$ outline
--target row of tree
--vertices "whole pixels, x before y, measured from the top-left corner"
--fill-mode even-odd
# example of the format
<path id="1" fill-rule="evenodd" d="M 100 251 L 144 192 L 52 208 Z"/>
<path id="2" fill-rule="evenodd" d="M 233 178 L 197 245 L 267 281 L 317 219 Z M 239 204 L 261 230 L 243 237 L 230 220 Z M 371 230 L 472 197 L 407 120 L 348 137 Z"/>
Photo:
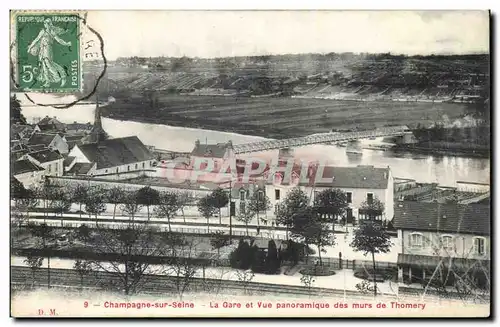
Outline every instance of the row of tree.
<path id="1" fill-rule="evenodd" d="M 113 220 L 116 216 L 117 208 L 132 220 L 145 206 L 147 209 L 147 217 L 149 221 L 152 214 L 159 219 L 167 219 L 170 228 L 170 220 L 180 211 L 184 214 L 183 208 L 192 202 L 191 196 L 184 192 L 160 192 L 148 186 L 142 188 L 135 191 L 127 191 L 119 187 L 107 189 L 95 186 L 88 186 L 84 184 L 79 184 L 72 188 L 52 186 L 45 183 L 40 188 L 27 189 L 15 179 L 13 178 L 11 195 L 16 201 L 16 209 L 20 212 L 26 212 L 28 217 L 30 211 L 37 209 L 41 204 L 46 215 L 52 212 L 61 215 L 69 210 L 73 203 L 79 205 L 79 213 L 81 218 L 84 209 L 87 214 L 96 217 L 106 211 L 106 204 L 113 204 Z"/>

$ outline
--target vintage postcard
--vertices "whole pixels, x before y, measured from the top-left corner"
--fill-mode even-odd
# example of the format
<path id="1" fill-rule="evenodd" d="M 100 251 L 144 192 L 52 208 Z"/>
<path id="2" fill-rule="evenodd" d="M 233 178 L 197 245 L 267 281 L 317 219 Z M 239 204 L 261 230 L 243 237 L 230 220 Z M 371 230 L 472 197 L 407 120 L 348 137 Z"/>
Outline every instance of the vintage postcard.
<path id="1" fill-rule="evenodd" d="M 10 12 L 10 262 L 11 316 L 16 318 L 109 317 L 490 317 L 491 219 L 490 188 L 490 11 L 32 11 Z"/>

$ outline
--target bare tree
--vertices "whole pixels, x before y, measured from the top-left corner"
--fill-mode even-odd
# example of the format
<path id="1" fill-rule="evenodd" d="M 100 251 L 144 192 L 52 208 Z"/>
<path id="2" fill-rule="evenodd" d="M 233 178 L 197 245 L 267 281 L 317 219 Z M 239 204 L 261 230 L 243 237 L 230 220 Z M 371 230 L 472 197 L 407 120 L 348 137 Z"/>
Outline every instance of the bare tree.
<path id="1" fill-rule="evenodd" d="M 308 290 L 310 295 L 312 294 L 312 288 L 315 281 L 315 277 L 311 275 L 307 275 L 305 274 L 301 276 L 301 281 Z"/>
<path id="2" fill-rule="evenodd" d="M 209 220 L 213 215 L 216 211 L 216 209 L 210 202 L 209 197 L 210 195 L 200 198 L 197 204 L 198 210 L 202 216 L 206 218 L 208 232 L 210 232 L 210 222 Z"/>
<path id="3" fill-rule="evenodd" d="M 94 214 L 95 216 L 96 221 L 96 225 L 97 227 L 98 219 L 98 215 L 104 212 L 105 212 L 106 208 L 105 202 L 104 195 L 99 189 L 92 189 L 88 194 L 88 195 L 85 201 L 85 208 L 86 212 L 90 215 Z"/>
<path id="4" fill-rule="evenodd" d="M 81 219 L 82 211 L 82 207 L 86 202 L 86 200 L 88 196 L 89 191 L 89 187 L 85 185 L 81 184 L 79 184 L 72 190 L 71 195 L 72 201 L 73 201 L 78 204 L 79 204 L 79 213 Z"/>
<path id="5" fill-rule="evenodd" d="M 74 264 L 73 269 L 75 269 L 80 277 L 81 292 L 82 290 L 83 292 L 83 284 L 85 276 L 89 275 L 92 271 L 93 262 L 79 259 L 77 259 Z"/>
<path id="6" fill-rule="evenodd" d="M 236 273 L 239 283 L 240 281 L 243 285 L 243 286 L 245 294 L 248 294 L 248 287 L 251 282 L 255 276 L 255 274 L 253 271 L 249 270 L 237 270 Z"/>
<path id="7" fill-rule="evenodd" d="M 196 242 L 193 238 L 189 240 L 184 237 L 175 237 L 178 239 L 174 242 L 182 244 L 181 248 L 175 245 L 170 247 L 171 253 L 164 266 L 164 273 L 165 273 L 173 278 L 173 286 L 181 302 L 185 292 L 191 287 L 194 278 L 199 268 L 199 267 L 194 264 L 193 259 L 195 258 Z"/>
<path id="8" fill-rule="evenodd" d="M 171 220 L 176 214 L 180 207 L 179 199 L 177 194 L 173 192 L 161 192 L 159 198 L 159 203 L 154 210 L 155 215 L 160 218 L 167 218 L 169 228 L 169 232 L 171 232 Z"/>
<path id="9" fill-rule="evenodd" d="M 249 236 L 249 232 L 248 225 L 253 219 L 256 213 L 247 206 L 244 207 L 240 208 L 240 209 L 237 216 L 236 215 L 236 220 L 240 221 L 244 223 L 246 227 L 246 231 L 248 237 Z"/>
<path id="10" fill-rule="evenodd" d="M 192 199 L 191 195 L 187 192 L 179 192 L 178 195 L 179 208 L 181 211 L 183 218 L 184 222 L 186 222 L 186 219 L 184 211 L 184 207 L 186 207 L 190 202 L 191 204 Z"/>
<path id="11" fill-rule="evenodd" d="M 51 245 L 49 243 L 53 237 L 53 228 L 44 223 L 39 225 L 35 224 L 29 224 L 29 229 L 33 237 L 37 237 L 39 241 L 37 245 L 42 251 L 46 253 L 47 257 L 47 287 L 50 288 L 50 281 L 51 283 L 50 274 L 50 255 L 51 255 L 50 251 Z"/>
<path id="12" fill-rule="evenodd" d="M 24 261 L 30 268 L 32 275 L 32 287 L 36 286 L 35 285 L 36 277 L 36 271 L 40 269 L 43 263 L 43 259 L 42 257 L 32 256 L 27 256 L 25 260 Z"/>
<path id="13" fill-rule="evenodd" d="M 127 216 L 131 217 L 131 221 L 134 221 L 134 218 L 137 213 L 142 209 L 142 207 L 136 200 L 135 194 L 128 194 L 130 195 L 124 197 L 123 199 L 124 203 L 120 206 L 121 211 Z"/>
<path id="14" fill-rule="evenodd" d="M 257 224 L 260 225 L 259 213 L 263 211 L 266 212 L 271 208 L 271 205 L 270 200 L 265 194 L 262 190 L 257 190 L 259 191 L 254 192 L 250 198 L 248 203 L 249 209 L 255 213 L 257 217 Z"/>
<path id="15" fill-rule="evenodd" d="M 108 202 L 113 204 L 114 205 L 113 212 L 113 219 L 115 219 L 116 215 L 116 209 L 118 205 L 119 204 L 123 202 L 126 195 L 125 191 L 122 188 L 118 187 L 114 187 L 110 189 L 109 189 L 107 193 L 107 200 Z"/>
<path id="16" fill-rule="evenodd" d="M 131 222 L 126 226 L 114 230 L 99 228 L 94 232 L 96 234 L 88 244 L 96 254 L 107 261 L 92 261 L 91 269 L 104 271 L 118 276 L 118 285 L 113 286 L 118 287 L 128 296 L 135 293 L 143 287 L 146 281 L 143 277 L 151 266 L 151 260 L 147 257 L 152 257 L 164 255 L 166 250 L 166 244 L 162 242 L 159 232 L 146 223 L 138 224 Z"/>

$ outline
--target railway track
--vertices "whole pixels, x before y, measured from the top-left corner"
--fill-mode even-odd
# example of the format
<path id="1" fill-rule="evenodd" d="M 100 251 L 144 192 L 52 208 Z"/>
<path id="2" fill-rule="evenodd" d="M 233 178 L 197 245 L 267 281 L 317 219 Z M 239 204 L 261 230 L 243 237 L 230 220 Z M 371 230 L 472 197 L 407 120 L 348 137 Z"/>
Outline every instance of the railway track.
<path id="1" fill-rule="evenodd" d="M 325 288 L 288 285 L 238 281 L 209 278 L 190 278 L 186 291 L 197 292 L 207 291 L 212 292 L 226 290 L 234 291 L 243 294 L 276 295 L 304 295 L 318 297 L 344 297 L 344 290 L 331 289 Z M 64 269 L 50 269 L 51 280 L 51 284 L 60 287 L 69 287 L 102 290 L 116 291 L 123 283 L 120 275 L 102 271 L 93 272 L 87 275 L 82 278 L 76 270 Z M 178 284 L 182 285 L 183 279 L 178 279 L 174 276 L 158 275 L 144 275 L 140 286 L 140 293 L 153 294 L 165 294 L 176 293 Z M 39 287 L 47 286 L 47 269 L 43 268 L 37 269 L 34 274 L 30 267 L 11 266 L 11 284 L 16 285 L 32 285 L 34 275 L 35 285 Z M 345 293 L 346 297 L 359 299 L 368 298 L 372 298 L 355 291 L 347 290 Z M 396 298 L 391 294 L 380 294 L 385 297 Z"/>

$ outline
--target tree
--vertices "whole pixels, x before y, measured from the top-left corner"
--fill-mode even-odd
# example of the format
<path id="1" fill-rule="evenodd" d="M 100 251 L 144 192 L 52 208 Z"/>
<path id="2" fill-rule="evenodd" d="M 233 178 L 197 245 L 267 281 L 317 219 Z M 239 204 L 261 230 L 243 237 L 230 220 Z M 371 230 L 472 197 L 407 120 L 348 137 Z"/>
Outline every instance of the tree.
<path id="1" fill-rule="evenodd" d="M 267 272 L 270 274 L 275 274 L 280 271 L 279 270 L 280 266 L 280 262 L 278 254 L 278 250 L 276 244 L 274 240 L 269 240 L 268 245 L 268 249 L 266 257 L 266 262 Z"/>
<path id="2" fill-rule="evenodd" d="M 184 211 L 184 207 L 188 205 L 192 200 L 192 199 L 189 193 L 187 192 L 180 192 L 178 195 L 178 199 L 180 208 L 183 218 L 184 222 L 186 222 L 185 217 Z"/>
<path id="3" fill-rule="evenodd" d="M 171 232 L 171 225 L 170 221 L 176 214 L 180 207 L 179 199 L 177 194 L 173 192 L 162 192 L 160 194 L 159 203 L 155 209 L 154 208 L 154 213 L 157 217 L 162 218 L 167 218 L 169 228 L 169 232 Z"/>
<path id="4" fill-rule="evenodd" d="M 85 185 L 81 184 L 79 184 L 71 191 L 72 199 L 75 203 L 79 204 L 79 213 L 81 219 L 82 211 L 82 207 L 86 202 L 87 198 L 89 195 L 89 187 Z"/>
<path id="5" fill-rule="evenodd" d="M 131 217 L 131 221 L 134 221 L 134 218 L 137 213 L 142 209 L 141 205 L 137 203 L 135 194 L 131 193 L 133 194 L 126 195 L 122 200 L 124 202 L 120 207 L 121 211 L 127 216 Z"/>
<path id="6" fill-rule="evenodd" d="M 237 270 L 236 273 L 238 280 L 242 283 L 244 288 L 244 292 L 247 293 L 247 289 L 250 283 L 253 279 L 255 275 L 255 274 L 253 271 L 249 270 Z"/>
<path id="7" fill-rule="evenodd" d="M 181 237 L 174 242 L 177 243 L 181 243 L 183 247 L 175 246 L 170 246 L 171 252 L 169 257 L 166 261 L 166 264 L 163 272 L 168 275 L 174 277 L 173 280 L 174 288 L 181 301 L 184 294 L 191 284 L 198 270 L 197 266 L 193 262 L 194 252 L 196 245 L 193 239 L 188 241 L 185 237 Z M 180 251 L 176 250 L 180 247 Z"/>
<path id="8" fill-rule="evenodd" d="M 117 205 L 123 202 L 126 195 L 123 189 L 119 187 L 114 187 L 110 189 L 109 188 L 107 195 L 107 201 L 112 204 L 114 205 L 113 214 L 113 219 L 115 219 L 116 215 L 116 211 Z"/>
<path id="9" fill-rule="evenodd" d="M 248 270 L 251 267 L 253 259 L 252 256 L 252 251 L 248 242 L 243 239 L 240 239 L 238 246 L 229 256 L 230 262 L 232 268 Z"/>
<path id="10" fill-rule="evenodd" d="M 36 279 L 36 271 L 41 268 L 41 267 L 43 263 L 43 258 L 41 257 L 32 256 L 28 255 L 24 261 L 30 268 L 32 275 L 32 287 L 34 287 Z"/>
<path id="11" fill-rule="evenodd" d="M 254 212 L 257 216 L 257 223 L 259 226 L 259 213 L 262 211 L 267 212 L 271 207 L 270 199 L 266 196 L 264 192 L 260 190 L 254 192 L 250 198 L 249 201 L 248 205 L 250 210 Z"/>
<path id="12" fill-rule="evenodd" d="M 148 222 L 150 219 L 150 206 L 158 205 L 160 201 L 160 195 L 158 191 L 148 186 L 147 186 L 140 189 L 136 192 L 136 200 L 138 204 L 142 205 L 147 207 L 147 214 Z"/>
<path id="13" fill-rule="evenodd" d="M 215 213 L 216 209 L 211 203 L 209 198 L 210 196 L 211 195 L 207 195 L 199 200 L 197 204 L 198 210 L 203 217 L 207 220 L 207 224 L 208 232 L 210 232 L 210 224 L 209 220 L 213 215 Z"/>
<path id="14" fill-rule="evenodd" d="M 221 188 L 216 188 L 209 196 L 208 201 L 211 206 L 217 209 L 218 209 L 219 217 L 219 223 L 222 224 L 221 217 L 221 208 L 226 207 L 229 201 L 229 199 L 228 194 Z"/>
<path id="15" fill-rule="evenodd" d="M 99 227 L 94 231 L 95 235 L 87 245 L 92 247 L 93 252 L 99 257 L 108 258 L 105 262 L 97 261 L 91 261 L 91 269 L 94 271 L 98 270 L 107 272 L 117 276 L 118 279 L 112 281 L 113 285 L 119 288 L 128 296 L 140 290 L 147 281 L 144 276 L 148 271 L 152 273 L 153 268 L 148 257 L 162 256 L 166 255 L 166 250 L 167 244 L 161 241 L 160 233 L 146 223 L 142 224 L 138 224 L 131 222 L 125 226 L 112 230 Z"/>
<path id="16" fill-rule="evenodd" d="M 334 224 L 336 220 L 340 217 L 344 216 L 349 205 L 347 202 L 347 197 L 346 193 L 341 190 L 337 189 L 327 189 L 318 193 L 314 200 L 314 205 L 318 213 L 322 217 L 326 216 L 327 217 L 326 221 L 332 224 L 332 230 L 334 230 Z"/>
<path id="17" fill-rule="evenodd" d="M 74 264 L 73 269 L 75 269 L 80 277 L 81 290 L 83 291 L 83 285 L 84 277 L 91 273 L 92 271 L 92 265 L 93 265 L 91 261 L 81 260 L 82 259 L 77 259 Z"/>
<path id="18" fill-rule="evenodd" d="M 322 260 L 321 253 L 325 252 L 324 247 L 335 245 L 335 237 L 333 231 L 328 226 L 328 222 L 321 218 L 315 207 L 307 207 L 298 211 L 296 215 L 293 218 L 293 225 L 291 229 L 291 233 L 293 238 L 304 243 L 306 247 L 311 244 L 315 244 L 318 248 L 319 262 L 321 266 L 323 265 Z"/>
<path id="19" fill-rule="evenodd" d="M 91 215 L 95 215 L 96 222 L 96 226 L 97 226 L 98 218 L 97 216 L 102 213 L 106 211 L 106 206 L 104 200 L 104 195 L 98 190 L 92 190 L 92 191 L 88 193 L 87 199 L 85 201 L 85 211 Z"/>
<path id="20" fill-rule="evenodd" d="M 91 239 L 91 231 L 89 227 L 85 224 L 81 224 L 76 231 L 76 238 L 85 243 L 90 241 Z"/>
<path id="21" fill-rule="evenodd" d="M 247 206 L 240 208 L 240 209 L 236 218 L 237 220 L 242 222 L 245 224 L 246 228 L 247 236 L 249 236 L 249 232 L 248 225 L 253 219 L 255 215 L 255 212 L 251 210 L 248 206 Z"/>
<path id="22" fill-rule="evenodd" d="M 21 105 L 19 100 L 17 99 L 16 95 L 10 97 L 10 111 L 11 123 L 14 123 L 27 124 L 26 118 L 25 118 L 21 112 Z"/>
<path id="23" fill-rule="evenodd" d="M 50 256 L 51 254 L 49 250 L 50 248 L 49 242 L 53 237 L 53 229 L 46 224 L 43 223 L 39 225 L 35 224 L 29 224 L 28 228 L 33 237 L 37 237 L 40 242 L 38 242 L 38 245 L 47 256 L 47 285 L 50 289 Z"/>
<path id="24" fill-rule="evenodd" d="M 217 250 L 218 257 L 220 257 L 220 249 L 231 244 L 231 242 L 229 236 L 224 233 L 225 232 L 220 230 L 215 232 L 211 233 L 212 236 L 210 240 L 210 243 L 213 248 Z"/>
<path id="25" fill-rule="evenodd" d="M 309 292 L 310 293 L 311 293 L 312 287 L 315 281 L 315 277 L 311 275 L 302 275 L 300 280 L 304 285 L 305 286 L 308 288 Z"/>
<path id="26" fill-rule="evenodd" d="M 375 197 L 370 201 L 365 201 L 361 204 L 359 209 L 360 213 L 364 214 L 370 220 L 376 220 L 377 218 L 382 216 L 384 211 L 384 204 L 376 197 Z"/>
<path id="27" fill-rule="evenodd" d="M 294 188 L 288 193 L 286 197 L 278 206 L 276 212 L 276 222 L 281 225 L 286 227 L 287 240 L 288 238 L 289 229 L 293 226 L 293 218 L 296 213 L 309 205 L 309 199 L 305 193 L 305 192 L 298 188 Z"/>
<path id="28" fill-rule="evenodd" d="M 389 234 L 385 231 L 379 223 L 372 221 L 364 221 L 355 231 L 354 238 L 350 245 L 356 251 L 363 251 L 365 256 L 369 253 L 372 255 L 373 269 L 374 295 L 377 296 L 376 271 L 375 253 L 385 253 L 389 252 L 392 245 Z"/>

